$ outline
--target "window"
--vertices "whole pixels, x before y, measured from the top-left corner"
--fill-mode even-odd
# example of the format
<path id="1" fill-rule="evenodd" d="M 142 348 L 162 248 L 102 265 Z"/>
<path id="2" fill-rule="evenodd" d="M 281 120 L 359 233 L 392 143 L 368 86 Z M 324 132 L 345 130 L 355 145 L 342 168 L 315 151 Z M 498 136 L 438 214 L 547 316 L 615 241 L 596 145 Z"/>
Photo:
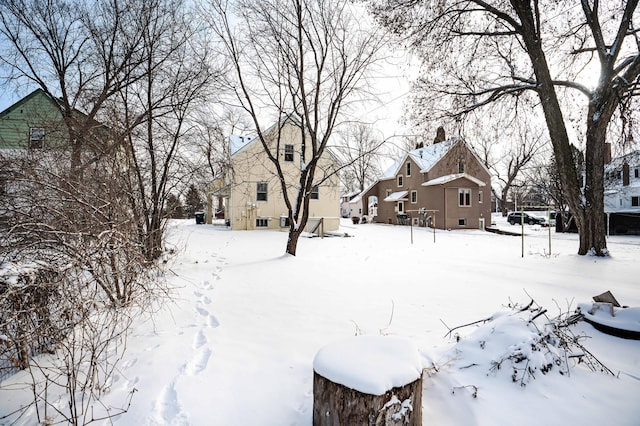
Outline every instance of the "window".
<path id="1" fill-rule="evenodd" d="M 631 205 L 634 207 L 640 207 L 640 196 L 632 196 L 631 199 Z"/>
<path id="2" fill-rule="evenodd" d="M 284 160 L 288 162 L 293 162 L 294 160 L 294 145 L 290 144 L 285 144 L 284 155 Z"/>
<path id="3" fill-rule="evenodd" d="M 640 176 L 640 169 L 636 168 L 635 170 L 634 168 L 634 176 L 635 178 L 639 178 Z"/>
<path id="4" fill-rule="evenodd" d="M 392 194 L 392 190 L 388 189 L 386 191 L 386 197 L 388 197 Z"/>
<path id="5" fill-rule="evenodd" d="M 45 133 L 45 128 L 30 128 L 29 133 L 29 149 L 41 149 L 44 147 Z"/>
<path id="6" fill-rule="evenodd" d="M 411 164 L 412 163 L 408 162 L 406 164 L 406 174 L 407 176 L 411 176 Z"/>
<path id="7" fill-rule="evenodd" d="M 257 191 L 256 200 L 259 201 L 267 201 L 267 197 L 268 187 L 266 182 L 258 182 L 257 185 Z"/>
<path id="8" fill-rule="evenodd" d="M 479 204 L 483 203 L 483 193 L 484 192 L 480 191 L 478 193 L 478 202 Z"/>
<path id="9" fill-rule="evenodd" d="M 412 191 L 411 192 L 411 203 L 413 204 L 417 203 L 417 192 L 418 191 L 414 190 Z"/>
<path id="10" fill-rule="evenodd" d="M 465 226 L 467 225 L 467 221 L 466 218 L 462 218 L 458 219 L 458 225 L 461 226 Z"/>
<path id="11" fill-rule="evenodd" d="M 256 221 L 256 226 L 257 228 L 264 227 L 268 227 L 268 218 L 257 218 Z"/>
<path id="12" fill-rule="evenodd" d="M 398 201 L 398 213 L 403 213 L 404 211 L 404 202 L 402 201 Z"/>
<path id="13" fill-rule="evenodd" d="M 319 187 L 318 185 L 314 185 L 310 193 L 310 199 L 318 200 L 319 198 Z"/>
<path id="14" fill-rule="evenodd" d="M 464 163 L 461 161 L 459 161 L 458 164 L 458 173 L 464 173 L 465 171 Z"/>
<path id="15" fill-rule="evenodd" d="M 471 204 L 470 200 L 471 198 L 471 190 L 469 189 L 459 189 L 459 206 L 470 206 Z"/>
<path id="16" fill-rule="evenodd" d="M 397 185 L 398 187 L 402 187 L 403 185 L 403 177 L 402 175 L 398 175 L 397 180 Z"/>

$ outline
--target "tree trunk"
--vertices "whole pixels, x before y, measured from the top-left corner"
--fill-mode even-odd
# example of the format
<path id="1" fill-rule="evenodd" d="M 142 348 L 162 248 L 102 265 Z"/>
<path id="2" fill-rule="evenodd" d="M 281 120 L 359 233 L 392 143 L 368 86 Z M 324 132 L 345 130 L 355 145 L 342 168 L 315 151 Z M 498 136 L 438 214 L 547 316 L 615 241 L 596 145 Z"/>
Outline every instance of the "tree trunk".
<path id="1" fill-rule="evenodd" d="M 520 19 L 522 26 L 521 35 L 526 46 L 526 50 L 531 61 L 538 85 L 537 90 L 552 144 L 560 178 L 570 210 L 574 217 L 580 238 L 579 254 L 585 254 L 589 249 L 588 242 L 590 238 L 584 233 L 589 232 L 585 225 L 583 208 L 581 198 L 580 184 L 568 135 L 554 85 L 542 46 L 542 42 L 537 35 L 537 28 L 530 2 L 511 0 L 511 4 Z"/>
<path id="2" fill-rule="evenodd" d="M 320 375 L 314 371 L 314 385 L 313 426 L 402 426 L 406 425 L 415 426 L 422 425 L 422 378 L 420 377 L 413 382 L 401 387 L 392 388 L 382 395 L 369 395 L 333 382 Z M 407 409 L 407 404 L 411 405 L 412 409 Z"/>
<path id="3" fill-rule="evenodd" d="M 303 228 L 300 227 L 296 229 L 294 228 L 290 228 L 289 234 L 286 247 L 286 253 L 295 256 L 297 248 L 297 244 Z"/>
<path id="4" fill-rule="evenodd" d="M 607 256 L 606 237 L 606 224 L 604 210 L 604 165 L 606 130 L 606 125 L 610 120 L 614 108 L 606 100 L 612 96 L 608 94 L 603 94 L 597 91 L 591 99 L 601 99 L 605 102 L 598 103 L 591 101 L 589 104 L 587 124 L 585 166 L 586 172 L 585 181 L 585 199 L 586 203 L 584 212 L 586 244 L 584 252 L 579 254 L 585 254 L 592 249 L 596 256 Z"/>

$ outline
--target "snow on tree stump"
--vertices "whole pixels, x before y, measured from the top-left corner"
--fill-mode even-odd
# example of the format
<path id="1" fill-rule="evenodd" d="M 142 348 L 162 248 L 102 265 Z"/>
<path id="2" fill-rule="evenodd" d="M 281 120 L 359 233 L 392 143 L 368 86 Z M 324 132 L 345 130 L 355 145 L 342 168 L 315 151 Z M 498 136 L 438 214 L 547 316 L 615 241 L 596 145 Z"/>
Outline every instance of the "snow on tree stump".
<path id="1" fill-rule="evenodd" d="M 314 391 L 313 426 L 343 426 L 366 425 L 375 426 L 422 425 L 422 362 L 417 346 L 409 340 L 392 336 L 358 336 L 330 344 L 320 349 L 314 360 Z"/>

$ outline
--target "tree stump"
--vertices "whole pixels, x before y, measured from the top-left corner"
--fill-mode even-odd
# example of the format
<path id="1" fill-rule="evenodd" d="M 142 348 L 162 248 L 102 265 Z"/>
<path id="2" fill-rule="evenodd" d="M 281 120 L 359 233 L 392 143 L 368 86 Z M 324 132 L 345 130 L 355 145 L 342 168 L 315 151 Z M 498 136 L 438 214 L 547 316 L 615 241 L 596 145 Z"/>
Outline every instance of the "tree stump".
<path id="1" fill-rule="evenodd" d="M 408 340 L 395 337 L 381 336 L 359 336 L 326 346 L 319 351 L 314 361 L 314 393 L 313 426 L 352 426 L 356 425 L 377 426 L 422 425 L 422 365 L 420 356 L 416 346 Z"/>

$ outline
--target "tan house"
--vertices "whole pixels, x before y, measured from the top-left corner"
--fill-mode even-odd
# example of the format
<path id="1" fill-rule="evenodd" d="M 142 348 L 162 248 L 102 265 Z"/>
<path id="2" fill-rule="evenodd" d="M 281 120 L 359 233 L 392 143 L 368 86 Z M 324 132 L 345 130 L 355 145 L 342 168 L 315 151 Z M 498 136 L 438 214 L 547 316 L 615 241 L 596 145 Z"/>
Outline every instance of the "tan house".
<path id="1" fill-rule="evenodd" d="M 220 210 L 224 207 L 224 219 L 233 230 L 288 229 L 288 213 L 279 179 L 274 164 L 269 160 L 259 139 L 254 136 L 234 136 L 230 136 L 230 168 L 225 176 L 213 182 L 210 188 L 210 199 L 222 199 L 222 206 L 218 206 Z M 340 204 L 339 185 L 333 158 L 329 153 L 325 153 L 316 169 L 314 181 L 318 182 L 310 193 L 309 210 L 309 218 L 306 230 L 312 232 L 322 222 L 322 231 L 333 231 L 339 228 L 339 208 Z M 278 137 L 280 141 L 280 148 L 277 153 L 279 164 L 283 172 L 291 202 L 295 203 L 299 187 L 300 169 L 305 165 L 301 156 L 302 148 L 302 129 L 293 119 L 289 118 L 265 131 L 266 139 L 270 142 L 274 154 Z M 304 158 L 311 158 L 310 149 L 308 148 Z"/>
<path id="2" fill-rule="evenodd" d="M 412 224 L 418 226 L 434 226 L 440 229 L 483 229 L 491 223 L 491 177 L 487 169 L 461 138 L 451 138 L 428 146 L 416 148 L 406 154 L 392 165 L 378 181 L 364 191 L 362 195 L 363 209 L 369 222 L 393 224 Z"/>

